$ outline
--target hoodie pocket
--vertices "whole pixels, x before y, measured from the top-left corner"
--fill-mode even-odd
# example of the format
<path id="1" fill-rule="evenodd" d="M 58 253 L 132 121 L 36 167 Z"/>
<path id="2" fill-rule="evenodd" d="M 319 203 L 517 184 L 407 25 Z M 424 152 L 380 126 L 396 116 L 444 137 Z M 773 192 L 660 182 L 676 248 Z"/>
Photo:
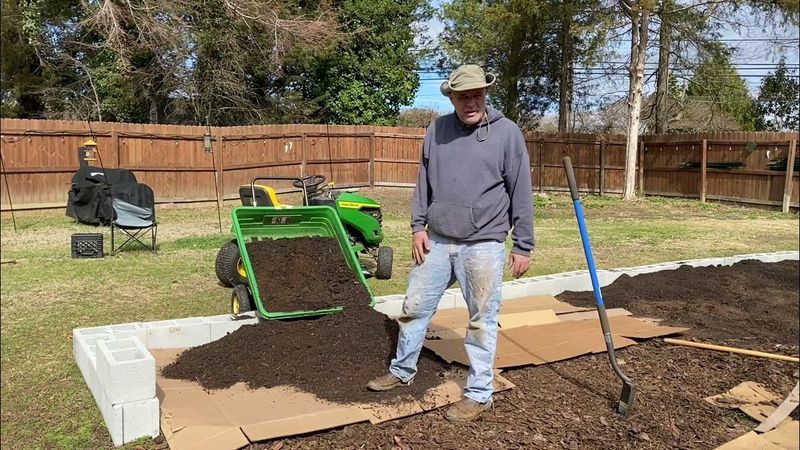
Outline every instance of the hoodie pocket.
<path id="1" fill-rule="evenodd" d="M 475 233 L 478 229 L 475 222 L 472 207 L 465 206 L 439 201 L 434 201 L 429 208 L 428 213 L 428 223 L 432 230 L 439 234 L 456 239 L 464 239 L 469 237 Z"/>

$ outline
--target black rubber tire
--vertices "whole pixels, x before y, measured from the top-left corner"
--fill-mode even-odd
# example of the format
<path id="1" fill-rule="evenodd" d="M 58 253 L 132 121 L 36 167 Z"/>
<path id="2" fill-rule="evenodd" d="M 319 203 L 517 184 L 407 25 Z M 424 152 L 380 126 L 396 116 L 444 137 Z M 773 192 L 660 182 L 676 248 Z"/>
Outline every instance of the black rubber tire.
<path id="1" fill-rule="evenodd" d="M 237 285 L 247 285 L 247 278 L 239 273 L 239 266 L 241 263 L 241 257 L 238 245 L 236 240 L 231 240 L 224 245 L 218 253 L 215 264 L 215 271 L 218 279 L 225 287 L 233 287 Z"/>
<path id="2" fill-rule="evenodd" d="M 239 284 L 233 287 L 231 297 L 231 314 L 239 314 L 249 312 L 254 310 L 254 303 L 247 287 L 247 286 Z M 238 311 L 234 304 L 238 303 Z"/>
<path id="3" fill-rule="evenodd" d="M 375 273 L 376 278 L 384 280 L 390 279 L 392 275 L 393 257 L 393 249 L 390 247 L 381 247 L 378 249 L 377 260 L 377 267 Z"/>

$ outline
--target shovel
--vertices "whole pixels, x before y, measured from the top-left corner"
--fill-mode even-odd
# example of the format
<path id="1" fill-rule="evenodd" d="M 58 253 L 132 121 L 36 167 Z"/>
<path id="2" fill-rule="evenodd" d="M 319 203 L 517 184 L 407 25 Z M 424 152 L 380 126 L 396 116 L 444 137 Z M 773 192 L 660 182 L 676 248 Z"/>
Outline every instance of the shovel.
<path id="1" fill-rule="evenodd" d="M 579 198 L 577 186 L 570 158 L 564 157 L 563 162 L 567 177 L 581 236 L 584 251 L 591 279 L 601 326 L 611 365 L 615 373 L 623 382 L 623 389 L 617 407 L 617 412 L 623 416 L 627 416 L 633 405 L 636 389 L 631 379 L 623 373 L 617 361 L 610 328 L 596 272 L 595 265 L 583 214 L 581 202 Z"/>

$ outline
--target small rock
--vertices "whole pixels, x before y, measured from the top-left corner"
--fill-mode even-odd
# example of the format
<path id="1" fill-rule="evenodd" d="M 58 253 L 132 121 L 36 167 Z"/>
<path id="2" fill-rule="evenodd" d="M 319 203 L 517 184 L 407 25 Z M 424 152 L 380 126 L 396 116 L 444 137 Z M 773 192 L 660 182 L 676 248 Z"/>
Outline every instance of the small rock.
<path id="1" fill-rule="evenodd" d="M 649 442 L 651 441 L 651 440 L 648 434 L 644 432 L 641 432 L 637 437 L 642 440 Z"/>
<path id="2" fill-rule="evenodd" d="M 603 417 L 601 415 L 600 420 L 601 424 L 605 426 L 608 426 L 608 424 L 607 420 Z"/>

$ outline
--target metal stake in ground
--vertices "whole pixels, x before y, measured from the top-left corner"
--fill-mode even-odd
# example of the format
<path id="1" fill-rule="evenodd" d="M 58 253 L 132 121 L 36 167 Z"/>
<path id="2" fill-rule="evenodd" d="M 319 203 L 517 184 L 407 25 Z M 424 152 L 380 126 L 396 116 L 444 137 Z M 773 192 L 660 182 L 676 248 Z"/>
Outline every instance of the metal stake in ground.
<path id="1" fill-rule="evenodd" d="M 617 412 L 624 416 L 628 414 L 633 405 L 636 389 L 631 379 L 623 373 L 617 361 L 610 328 L 596 272 L 595 265 L 583 214 L 582 207 L 570 158 L 564 157 L 563 162 L 567 177 L 580 232 L 595 297 L 602 330 L 611 365 L 615 373 L 623 382 L 623 388 L 617 408 Z"/>

